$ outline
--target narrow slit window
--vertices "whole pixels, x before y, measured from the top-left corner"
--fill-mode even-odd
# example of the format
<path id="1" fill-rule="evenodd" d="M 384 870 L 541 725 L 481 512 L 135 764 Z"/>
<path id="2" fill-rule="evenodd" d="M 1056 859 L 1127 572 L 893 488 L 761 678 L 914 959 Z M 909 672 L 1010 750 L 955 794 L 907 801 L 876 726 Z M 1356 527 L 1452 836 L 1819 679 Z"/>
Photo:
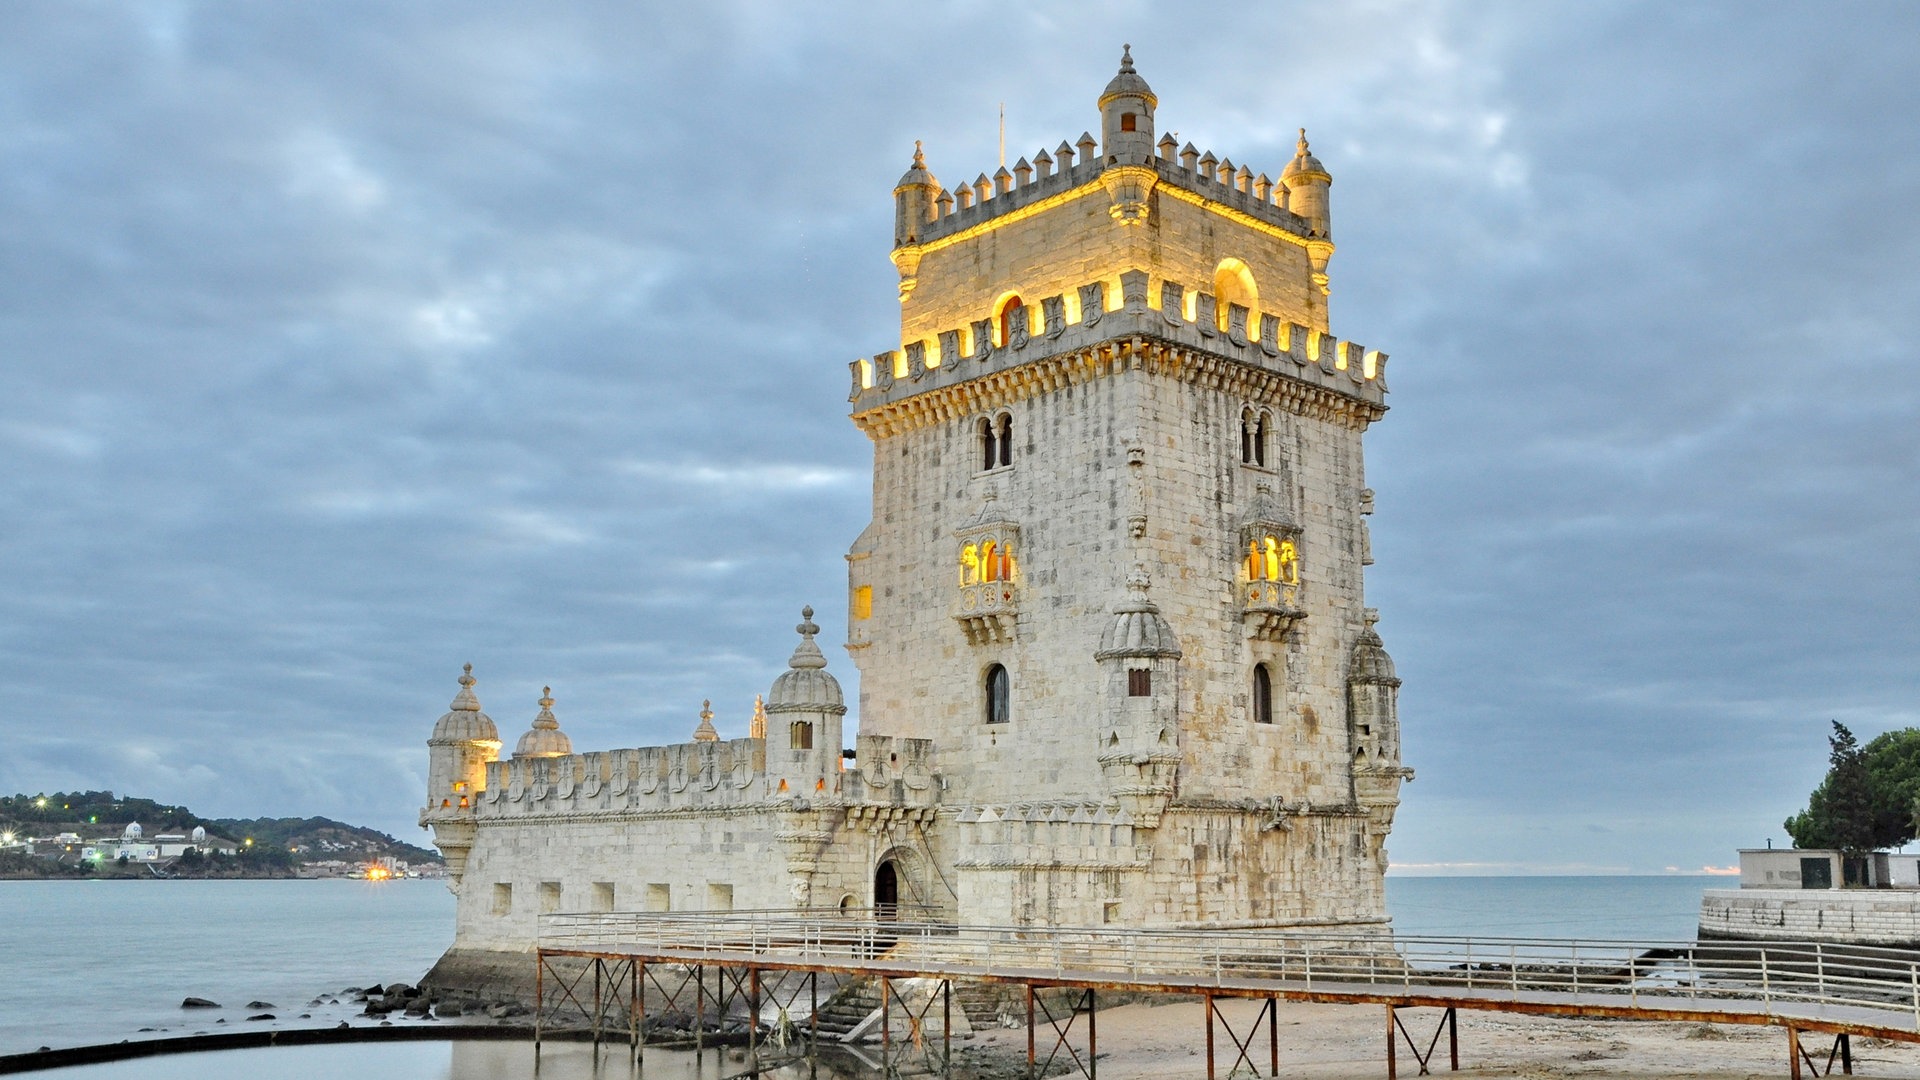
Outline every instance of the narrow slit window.
<path id="1" fill-rule="evenodd" d="M 998 452 L 994 427 L 991 419 L 983 417 L 978 423 L 977 427 L 982 455 L 982 470 L 988 470 L 994 468 L 998 460 Z"/>
<path id="2" fill-rule="evenodd" d="M 1128 671 L 1128 696 L 1133 697 L 1150 697 L 1152 693 L 1152 673 L 1150 669 L 1133 669 Z"/>
<path id="3" fill-rule="evenodd" d="M 999 419 L 998 429 L 998 465 L 1007 466 L 1011 465 L 1012 449 L 1012 418 L 1010 414 L 1002 414 Z"/>
<path id="4" fill-rule="evenodd" d="M 1253 675 L 1253 687 L 1252 710 L 1254 723 L 1273 724 L 1272 680 L 1267 663 L 1255 664 Z"/>

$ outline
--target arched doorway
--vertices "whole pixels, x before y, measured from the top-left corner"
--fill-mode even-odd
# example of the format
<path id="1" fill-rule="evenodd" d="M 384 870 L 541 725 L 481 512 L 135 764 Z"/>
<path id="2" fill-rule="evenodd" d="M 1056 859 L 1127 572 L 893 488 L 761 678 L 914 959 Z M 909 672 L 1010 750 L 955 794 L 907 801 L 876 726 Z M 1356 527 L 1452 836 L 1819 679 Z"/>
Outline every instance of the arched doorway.
<path id="1" fill-rule="evenodd" d="M 896 917 L 899 900 L 899 872 L 896 864 L 891 858 L 881 862 L 875 871 L 873 893 L 873 904 L 876 918 L 891 919 Z"/>

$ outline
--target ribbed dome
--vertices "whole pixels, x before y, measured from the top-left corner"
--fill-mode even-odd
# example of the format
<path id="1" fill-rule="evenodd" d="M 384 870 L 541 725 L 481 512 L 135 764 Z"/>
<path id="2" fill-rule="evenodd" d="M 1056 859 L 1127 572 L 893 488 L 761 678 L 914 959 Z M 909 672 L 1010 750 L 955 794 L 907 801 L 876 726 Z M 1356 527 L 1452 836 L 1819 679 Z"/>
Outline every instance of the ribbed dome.
<path id="1" fill-rule="evenodd" d="M 1356 640 L 1350 656 L 1348 679 L 1349 683 L 1365 683 L 1398 686 L 1401 681 L 1397 678 L 1393 661 L 1385 649 L 1382 640 L 1372 627 L 1379 617 L 1376 611 L 1368 609 L 1366 615 L 1366 625 Z"/>
<path id="2" fill-rule="evenodd" d="M 1296 146 L 1296 154 L 1282 172 L 1282 180 L 1288 182 L 1289 187 L 1295 179 L 1317 178 L 1330 182 L 1331 178 L 1322 164 L 1310 151 L 1304 128 L 1302 128 Z"/>
<path id="3" fill-rule="evenodd" d="M 926 167 L 921 142 L 916 140 L 912 163 L 896 185 L 896 189 L 913 186 L 926 186 L 938 188 L 937 181 Z"/>
<path id="4" fill-rule="evenodd" d="M 821 629 L 812 622 L 813 608 L 803 607 L 803 621 L 795 629 L 803 638 L 789 660 L 789 669 L 776 678 L 766 698 L 765 708 L 768 714 L 801 711 L 824 712 L 842 715 L 846 712 L 842 691 L 836 679 L 826 671 L 827 662 L 813 638 Z"/>
<path id="5" fill-rule="evenodd" d="M 430 738 L 430 742 L 445 743 L 484 740 L 498 742 L 499 734 L 493 721 L 483 712 L 472 688 L 478 681 L 471 675 L 472 667 L 470 663 L 465 665 L 463 674 L 459 680 L 461 689 L 450 704 L 450 710 L 437 721 Z"/>
<path id="6" fill-rule="evenodd" d="M 528 732 L 522 735 L 513 754 L 513 758 L 550 757 L 571 755 L 572 751 L 570 738 L 559 730 L 559 724 L 551 710 L 554 701 L 551 697 L 551 687 L 543 687 L 543 696 L 539 702 L 541 708 Z"/>
<path id="7" fill-rule="evenodd" d="M 1146 99 L 1150 106 L 1157 107 L 1157 98 L 1146 81 L 1135 70 L 1130 54 L 1130 45 L 1124 45 L 1119 71 L 1106 87 L 1099 100 L 1099 107 L 1103 109 L 1110 100 L 1119 96 L 1136 96 Z"/>
<path id="8" fill-rule="evenodd" d="M 1130 595 L 1115 608 L 1113 620 L 1103 635 L 1099 649 L 1095 654 L 1095 660 L 1129 657 L 1151 657 L 1180 658 L 1182 652 L 1176 635 L 1148 596 L 1149 579 L 1143 567 L 1137 567 L 1129 574 L 1127 585 Z"/>

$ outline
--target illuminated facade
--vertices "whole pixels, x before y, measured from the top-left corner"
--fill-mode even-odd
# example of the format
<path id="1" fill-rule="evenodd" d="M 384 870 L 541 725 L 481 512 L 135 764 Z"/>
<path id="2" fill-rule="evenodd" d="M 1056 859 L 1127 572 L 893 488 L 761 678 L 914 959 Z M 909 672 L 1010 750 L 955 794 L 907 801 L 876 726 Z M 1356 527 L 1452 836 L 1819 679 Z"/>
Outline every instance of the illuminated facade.
<path id="1" fill-rule="evenodd" d="M 874 517 L 850 550 L 847 648 L 861 676 L 857 758 L 841 767 L 841 696 L 806 618 L 800 647 L 766 699 L 766 737 L 470 764 L 488 753 L 436 735 L 434 782 L 479 789 L 470 811 L 436 788 L 423 818 L 460 866 L 460 949 L 525 949 L 538 910 L 921 904 L 967 923 L 1382 926 L 1385 847 L 1401 785 L 1395 675 L 1363 597 L 1372 496 L 1363 483 L 1362 434 L 1384 414 L 1386 356 L 1332 336 L 1327 317 L 1330 176 L 1302 139 L 1277 180 L 1155 135 L 1156 96 L 1126 58 L 1099 101 L 1101 132 L 951 188 L 936 180 L 919 152 L 896 188 L 893 260 L 900 273 L 901 347 L 851 364 L 851 419 L 874 443 Z M 448 729 L 492 731 L 449 714 Z"/>

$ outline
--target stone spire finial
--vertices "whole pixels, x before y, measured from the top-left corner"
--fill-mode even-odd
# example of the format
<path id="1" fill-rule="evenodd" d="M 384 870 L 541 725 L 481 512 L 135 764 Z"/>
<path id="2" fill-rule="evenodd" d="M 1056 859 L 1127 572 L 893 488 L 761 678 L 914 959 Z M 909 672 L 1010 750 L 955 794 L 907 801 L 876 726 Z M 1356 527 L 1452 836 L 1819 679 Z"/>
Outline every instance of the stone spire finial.
<path id="1" fill-rule="evenodd" d="M 1120 72 L 1125 73 L 1133 73 L 1135 70 L 1130 54 L 1130 43 L 1123 43 L 1123 55 L 1120 64 Z"/>
<path id="2" fill-rule="evenodd" d="M 922 144 L 922 141 L 916 139 L 914 152 L 912 162 L 913 168 L 925 168 L 925 163 Z"/>
<path id="3" fill-rule="evenodd" d="M 479 712 L 481 707 L 472 688 L 478 682 L 472 675 L 472 663 L 466 663 L 463 669 L 463 674 L 458 681 L 461 688 L 449 706 L 452 711 L 471 712 Z"/>
<path id="4" fill-rule="evenodd" d="M 1151 580 L 1146 565 L 1137 562 L 1129 572 L 1126 581 L 1126 587 L 1130 593 L 1144 600 L 1150 587 Z"/>
<path id="5" fill-rule="evenodd" d="M 719 736 L 712 722 L 713 716 L 710 700 L 703 700 L 703 706 L 700 715 L 700 722 L 693 736 L 693 740 L 697 742 L 706 742 L 719 741 Z"/>
<path id="6" fill-rule="evenodd" d="M 788 661 L 791 669 L 821 669 L 827 667 L 827 661 L 814 640 L 821 628 L 812 621 L 813 609 L 809 606 L 804 606 L 802 613 L 802 622 L 794 628 L 803 638 Z"/>
<path id="7" fill-rule="evenodd" d="M 541 708 L 532 724 L 533 729 L 556 730 L 560 727 L 552 711 L 552 707 L 555 702 L 551 695 L 551 686 L 543 686 L 543 696 L 537 701 Z"/>
<path id="8" fill-rule="evenodd" d="M 763 695 L 756 694 L 754 709 L 749 728 L 749 738 L 765 739 L 767 730 L 767 719 Z"/>

